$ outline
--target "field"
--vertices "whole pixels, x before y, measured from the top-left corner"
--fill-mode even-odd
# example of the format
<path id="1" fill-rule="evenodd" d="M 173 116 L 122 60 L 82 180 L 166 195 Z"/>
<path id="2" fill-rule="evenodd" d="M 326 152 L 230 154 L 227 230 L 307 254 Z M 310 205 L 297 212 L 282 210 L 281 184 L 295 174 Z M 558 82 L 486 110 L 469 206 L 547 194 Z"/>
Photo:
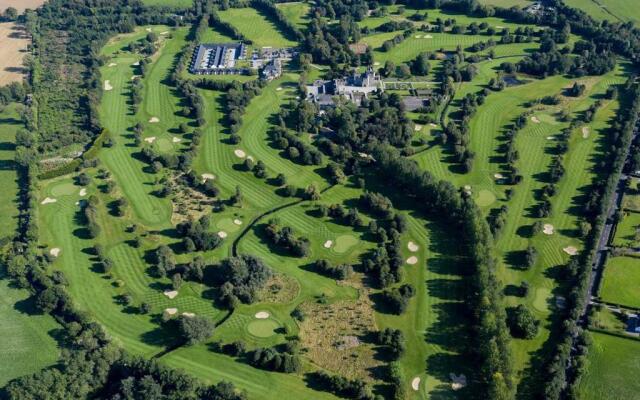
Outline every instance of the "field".
<path id="1" fill-rule="evenodd" d="M 0 86 L 6 85 L 12 82 L 21 82 L 24 76 L 23 59 L 26 54 L 26 50 L 31 40 L 25 34 L 21 26 L 11 22 L 0 23 Z"/>
<path id="2" fill-rule="evenodd" d="M 590 333 L 594 343 L 590 348 L 588 359 L 588 366 L 586 372 L 582 378 L 579 393 L 581 399 L 588 400 L 593 400 L 605 398 L 615 400 L 630 399 L 635 398 L 640 390 L 640 382 L 636 378 L 640 370 L 640 342 L 635 340 L 622 338 L 602 333 Z"/>
<path id="3" fill-rule="evenodd" d="M 621 305 L 633 308 L 640 308 L 640 293 L 638 290 L 640 283 L 640 258 L 632 257 L 610 257 L 605 267 L 603 280 L 599 294 L 603 301 Z"/>
<path id="4" fill-rule="evenodd" d="M 299 26 L 300 28 L 304 28 L 307 24 L 309 20 L 309 16 L 310 8 L 308 4 L 303 2 L 290 2 L 286 3 L 277 3 L 277 7 L 283 12 L 287 19 Z"/>
<path id="5" fill-rule="evenodd" d="M 484 4 L 491 5 L 499 7 L 504 7 L 506 8 L 516 6 L 521 7 L 525 7 L 533 2 L 530 0 L 480 0 L 479 3 Z"/>
<path id="6" fill-rule="evenodd" d="M 239 29 L 247 39 L 251 41 L 255 47 L 282 47 L 293 46 L 295 42 L 283 36 L 276 24 L 269 20 L 255 9 L 249 8 L 230 8 L 230 9 L 219 12 L 221 19 L 231 23 Z"/>
<path id="7" fill-rule="evenodd" d="M 26 9 L 36 9 L 46 1 L 44 0 L 0 0 L 0 10 L 4 11 L 7 7 L 15 7 L 20 13 Z"/>
<path id="8" fill-rule="evenodd" d="M 18 177 L 15 170 L 14 159 L 14 146 L 16 130 L 21 126 L 18 104 L 11 104 L 0 111 L 0 184 L 3 189 L 0 195 L 0 239 L 13 236 L 17 225 L 18 208 L 16 202 L 18 194 Z"/>
<path id="9" fill-rule="evenodd" d="M 14 378 L 37 372 L 39 369 L 53 365 L 58 360 L 59 352 L 54 336 L 60 328 L 50 316 L 38 314 L 28 291 L 13 288 L 4 276 L 4 271 L 0 271 L 0 330 L 0 334 L 4 343 L 0 348 L 0 388 Z"/>
<path id="10" fill-rule="evenodd" d="M 640 12 L 637 6 L 634 2 L 626 0 L 565 0 L 566 4 L 572 7 L 578 8 L 586 12 L 596 19 L 599 20 L 608 20 L 612 22 L 622 21 L 625 22 L 629 21 L 637 23 L 640 22 Z"/>

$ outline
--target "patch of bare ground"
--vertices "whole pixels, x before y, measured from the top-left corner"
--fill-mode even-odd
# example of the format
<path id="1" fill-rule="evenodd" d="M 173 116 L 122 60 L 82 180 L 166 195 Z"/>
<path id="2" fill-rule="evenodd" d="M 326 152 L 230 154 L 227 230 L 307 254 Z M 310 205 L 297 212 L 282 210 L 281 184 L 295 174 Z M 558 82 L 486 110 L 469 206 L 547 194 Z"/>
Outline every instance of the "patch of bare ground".
<path id="1" fill-rule="evenodd" d="M 190 218 L 197 219 L 204 215 L 209 215 L 212 207 L 215 202 L 213 198 L 207 196 L 201 192 L 194 189 L 188 186 L 179 184 L 174 178 L 170 184 L 172 187 L 175 194 L 173 201 L 173 211 L 171 220 L 174 225 L 184 221 Z"/>
<path id="2" fill-rule="evenodd" d="M 6 8 L 11 7 L 15 8 L 20 14 L 26 9 L 30 9 L 34 10 L 43 4 L 46 0 L 0 0 L 0 10 L 4 11 Z"/>
<path id="3" fill-rule="evenodd" d="M 296 279 L 285 275 L 277 274 L 270 278 L 266 285 L 259 291 L 257 297 L 259 302 L 274 303 L 287 304 L 295 300 L 299 293 L 300 287 Z"/>
<path id="4" fill-rule="evenodd" d="M 25 70 L 23 66 L 23 60 L 27 52 L 27 48 L 30 42 L 30 38 L 24 29 L 24 27 L 11 22 L 6 23 L 0 23 L 0 87 L 13 82 L 20 82 L 23 78 Z"/>
<path id="5" fill-rule="evenodd" d="M 307 302 L 300 305 L 306 317 L 300 325 L 300 332 L 301 342 L 307 356 L 317 365 L 338 374 L 352 379 L 359 378 L 370 382 L 374 380 L 370 373 L 383 363 L 376 359 L 374 346 L 361 340 L 370 332 L 377 330 L 371 301 L 365 293 L 361 293 L 357 301 L 347 300 L 329 304 L 324 304 Z"/>

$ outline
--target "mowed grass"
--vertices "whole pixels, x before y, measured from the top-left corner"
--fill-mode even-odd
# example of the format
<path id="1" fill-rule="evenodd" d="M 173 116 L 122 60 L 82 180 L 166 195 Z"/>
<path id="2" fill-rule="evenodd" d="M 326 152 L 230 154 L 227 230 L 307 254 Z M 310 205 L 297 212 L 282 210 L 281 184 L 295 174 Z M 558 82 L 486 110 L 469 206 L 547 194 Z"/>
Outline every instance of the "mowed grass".
<path id="1" fill-rule="evenodd" d="M 14 160 L 15 154 L 15 135 L 16 131 L 24 126 L 19 113 L 19 104 L 12 103 L 4 108 L 0 107 L 0 184 L 3 189 L 0 195 L 0 239 L 10 237 L 14 234 L 17 226 L 18 208 L 17 199 L 19 187 L 18 186 L 18 177 Z"/>
<path id="2" fill-rule="evenodd" d="M 603 279 L 599 294 L 603 301 L 622 305 L 633 308 L 640 308 L 640 258 L 620 256 L 621 257 L 610 257 L 605 266 Z"/>
<path id="3" fill-rule="evenodd" d="M 285 3 L 276 3 L 277 8 L 281 10 L 288 20 L 292 22 L 302 29 L 306 27 L 306 26 L 310 20 L 309 14 L 310 8 L 309 4 L 302 2 L 289 2 Z"/>
<path id="4" fill-rule="evenodd" d="M 628 339 L 602 333 L 591 332 L 591 337 L 594 344 L 590 347 L 586 371 L 582 377 L 579 389 L 579 397 L 584 400 L 597 400 L 602 399 L 619 400 L 636 399 L 640 390 L 640 380 L 636 378 L 640 373 L 640 341 Z"/>
<path id="5" fill-rule="evenodd" d="M 490 5 L 498 7 L 508 8 L 516 6 L 517 7 L 525 7 L 532 4 L 532 0 L 479 0 L 479 3 L 485 5 Z"/>
<path id="6" fill-rule="evenodd" d="M 2 337 L 2 346 L 0 346 L 0 388 L 13 379 L 36 372 L 55 363 L 59 355 L 59 349 L 54 336 L 61 327 L 57 324 L 51 316 L 39 313 L 28 291 L 14 288 L 4 276 L 4 271 L 0 269 L 0 337 Z"/>
<path id="7" fill-rule="evenodd" d="M 231 8 L 219 12 L 221 19 L 236 27 L 247 39 L 252 41 L 254 47 L 285 47 L 296 46 L 295 42 L 285 37 L 276 24 L 268 19 L 254 8 Z"/>

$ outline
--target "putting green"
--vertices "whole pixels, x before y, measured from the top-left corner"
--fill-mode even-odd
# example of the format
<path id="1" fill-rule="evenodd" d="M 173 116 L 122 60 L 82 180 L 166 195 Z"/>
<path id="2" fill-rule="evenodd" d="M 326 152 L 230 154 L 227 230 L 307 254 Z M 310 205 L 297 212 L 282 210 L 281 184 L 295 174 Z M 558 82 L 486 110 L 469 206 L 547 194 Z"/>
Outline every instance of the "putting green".
<path id="1" fill-rule="evenodd" d="M 358 243 L 358 239 L 351 235 L 343 235 L 336 238 L 334 247 L 333 248 L 334 252 L 343 253 L 345 252 Z"/>
<path id="2" fill-rule="evenodd" d="M 51 192 L 51 193 L 54 197 L 71 195 L 75 193 L 79 190 L 73 183 L 69 182 L 64 182 L 52 187 Z"/>
<path id="3" fill-rule="evenodd" d="M 223 231 L 228 232 L 235 232 L 239 230 L 240 226 L 236 225 L 231 218 L 223 218 L 216 223 L 216 228 Z"/>
<path id="4" fill-rule="evenodd" d="M 251 322 L 247 325 L 247 329 L 250 334 L 257 337 L 264 338 L 270 337 L 276 334 L 275 330 L 279 328 L 280 325 L 273 319 L 266 319 L 262 320 L 255 320 Z"/>
<path id="5" fill-rule="evenodd" d="M 173 145 L 169 140 L 165 138 L 161 138 L 156 141 L 158 148 L 161 152 L 168 152 L 172 150 L 173 149 Z"/>
<path id="6" fill-rule="evenodd" d="M 549 124 L 554 125 L 558 125 L 559 123 L 554 116 L 547 114 L 536 114 L 536 115 L 540 122 Z"/>
<path id="7" fill-rule="evenodd" d="M 484 207 L 488 206 L 492 204 L 496 201 L 496 197 L 495 196 L 491 191 L 484 189 L 479 191 L 476 200 L 476 202 L 479 206 Z"/>
<path id="8" fill-rule="evenodd" d="M 533 307 L 537 310 L 541 312 L 548 312 L 548 308 L 547 301 L 551 293 L 550 289 L 546 288 L 538 288 L 535 293 L 535 297 L 533 303 Z"/>

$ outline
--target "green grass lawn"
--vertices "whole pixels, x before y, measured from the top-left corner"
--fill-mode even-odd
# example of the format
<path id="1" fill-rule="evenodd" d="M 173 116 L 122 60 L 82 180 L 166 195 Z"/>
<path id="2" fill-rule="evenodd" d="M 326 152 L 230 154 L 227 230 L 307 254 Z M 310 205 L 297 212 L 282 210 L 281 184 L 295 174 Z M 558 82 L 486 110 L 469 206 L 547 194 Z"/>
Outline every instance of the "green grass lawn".
<path id="1" fill-rule="evenodd" d="M 247 39 L 252 41 L 254 47 L 283 47 L 296 46 L 295 42 L 285 37 L 276 24 L 268 19 L 256 10 L 252 8 L 230 8 L 230 9 L 219 12 L 221 19 L 235 26 Z"/>
<path id="2" fill-rule="evenodd" d="M 309 4 L 302 2 L 289 2 L 285 3 L 276 3 L 277 8 L 281 10 L 287 18 L 290 21 L 297 25 L 301 29 L 305 28 L 311 18 L 309 16 L 310 8 Z"/>
<path id="3" fill-rule="evenodd" d="M 38 312 L 28 291 L 14 288 L 4 276 L 4 272 L 0 270 L 0 334 L 2 338 L 2 346 L 0 346 L 0 388 L 13 379 L 36 372 L 42 368 L 53 365 L 59 357 L 59 348 L 54 337 L 61 328 L 50 315 L 43 315 Z"/>
<path id="4" fill-rule="evenodd" d="M 18 189 L 18 177 L 15 168 L 14 158 L 15 148 L 15 134 L 17 130 L 24 126 L 19 111 L 20 105 L 13 103 L 3 108 L 0 108 L 0 184 L 3 189 L 0 195 L 0 239 L 14 236 L 17 225 L 18 208 L 17 203 Z"/>
<path id="5" fill-rule="evenodd" d="M 610 257 L 605 267 L 603 279 L 599 294 L 604 301 L 619 304 L 630 307 L 640 307 L 640 293 L 638 290 L 640 283 L 640 258 L 630 257 Z"/>
<path id="6" fill-rule="evenodd" d="M 597 20 L 608 20 L 612 22 L 625 21 L 631 21 L 636 23 L 640 22 L 640 11 L 637 6 L 637 4 L 632 1 L 626 0 L 565 0 L 565 3 L 569 6 L 580 9 L 589 14 Z"/>
<path id="7" fill-rule="evenodd" d="M 640 380 L 636 379 L 640 371 L 640 341 L 618 337 L 601 333 L 592 332 L 591 335 L 593 342 L 589 352 L 586 373 L 582 376 L 579 391 L 580 398 L 586 400 L 608 399 L 615 400 L 621 400 L 637 398 L 640 388 Z"/>
<path id="8" fill-rule="evenodd" d="M 614 246 L 629 247 L 637 247 L 638 241 L 636 238 L 636 232 L 640 226 L 640 213 L 627 211 L 623 213 L 622 219 L 616 226 L 616 232 L 612 243 Z"/>
<path id="9" fill-rule="evenodd" d="M 532 4 L 532 1 L 528 0 L 480 0 L 479 3 L 499 7 L 509 8 L 514 6 L 521 7 L 525 7 Z"/>
<path id="10" fill-rule="evenodd" d="M 147 6 L 159 6 L 179 8 L 191 8 L 193 5 L 193 0 L 143 0 L 143 3 Z"/>

